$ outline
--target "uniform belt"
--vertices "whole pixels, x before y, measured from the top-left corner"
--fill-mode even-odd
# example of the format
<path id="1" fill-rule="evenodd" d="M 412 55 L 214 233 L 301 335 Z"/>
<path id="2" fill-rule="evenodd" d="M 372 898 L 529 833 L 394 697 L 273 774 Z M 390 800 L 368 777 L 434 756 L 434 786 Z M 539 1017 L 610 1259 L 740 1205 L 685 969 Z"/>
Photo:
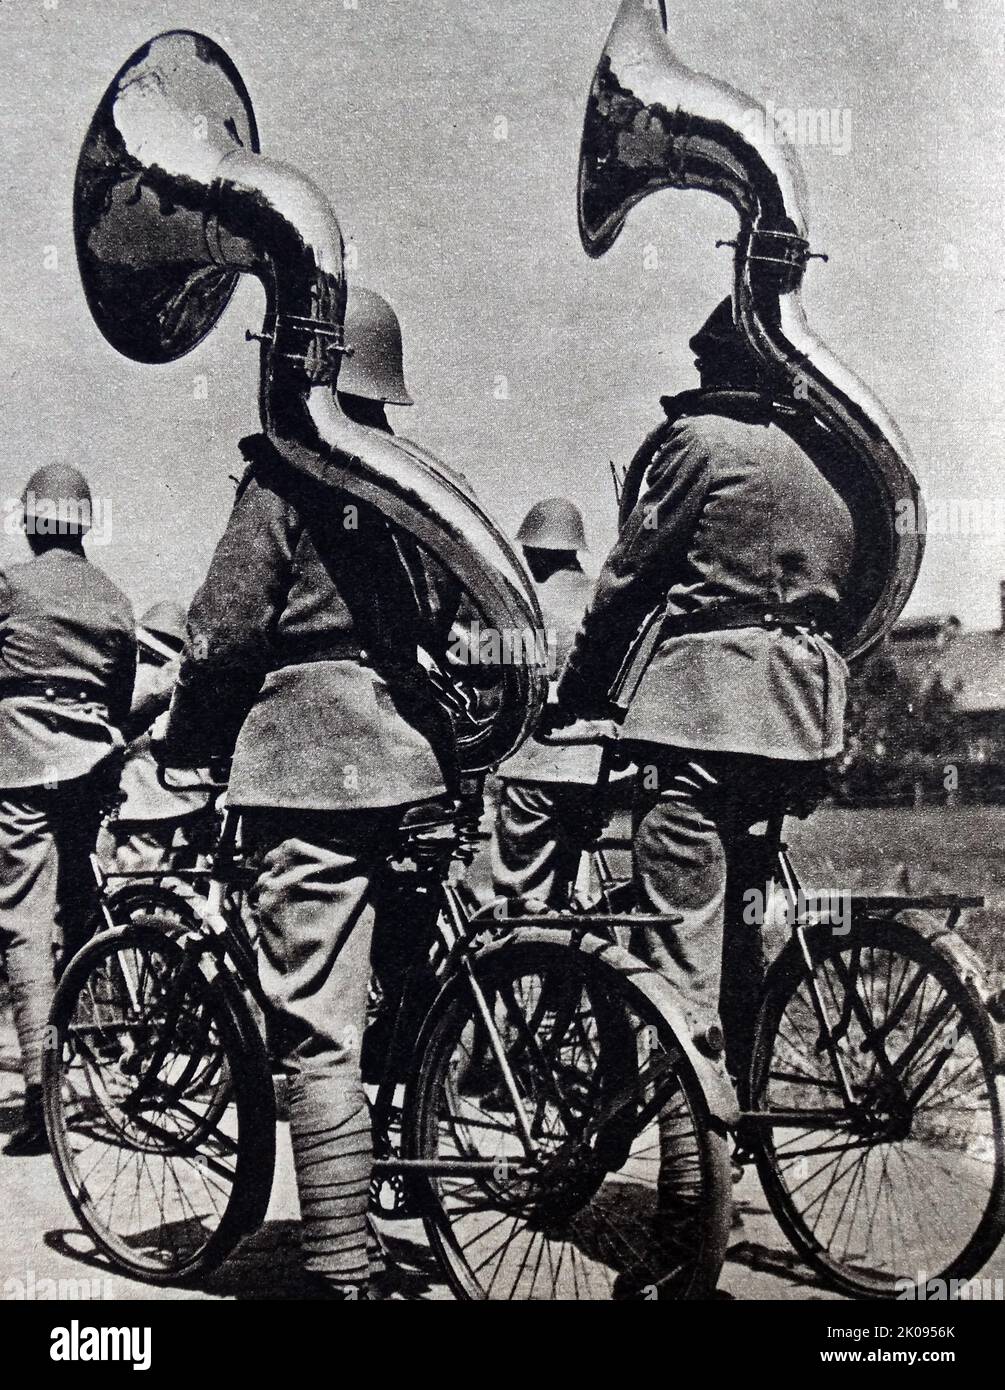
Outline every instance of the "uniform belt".
<path id="1" fill-rule="evenodd" d="M 816 604 L 735 604 L 731 603 L 715 604 L 693 613 L 672 616 L 664 620 L 660 632 L 661 642 L 679 636 L 756 627 L 788 633 L 809 633 L 830 639 L 836 624 L 836 612 L 825 602 Z"/>
<path id="2" fill-rule="evenodd" d="M 81 702 L 107 704 L 107 689 L 97 682 L 61 678 L 0 677 L 0 699 L 23 697 L 40 697 L 50 700 L 71 700 Z"/>
<path id="3" fill-rule="evenodd" d="M 331 661 L 349 661 L 374 668 L 389 685 L 405 694 L 428 694 L 430 686 L 430 675 L 417 661 L 409 662 L 382 650 L 365 649 L 355 642 L 326 639 L 315 643 L 298 643 L 295 651 L 280 652 L 276 659 L 274 669 Z"/>
<path id="4" fill-rule="evenodd" d="M 370 662 L 372 653 L 355 641 L 325 638 L 315 641 L 298 642 L 293 649 L 279 652 L 275 662 L 277 668 L 328 661 L 349 661 L 365 664 Z"/>

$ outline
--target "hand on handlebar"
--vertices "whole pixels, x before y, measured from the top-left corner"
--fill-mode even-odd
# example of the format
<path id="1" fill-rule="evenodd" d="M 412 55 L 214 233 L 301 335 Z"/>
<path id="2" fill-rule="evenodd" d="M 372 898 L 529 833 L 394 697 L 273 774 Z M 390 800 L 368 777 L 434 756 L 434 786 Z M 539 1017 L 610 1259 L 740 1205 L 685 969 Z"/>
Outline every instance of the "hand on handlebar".
<path id="1" fill-rule="evenodd" d="M 178 791 L 194 789 L 201 786 L 224 788 L 229 784 L 231 763 L 230 757 L 225 755 L 209 756 L 201 765 L 195 765 L 186 760 L 179 760 L 178 755 L 163 737 L 150 736 L 149 747 L 157 766 L 158 779 L 165 788 Z"/>
<path id="2" fill-rule="evenodd" d="M 537 741 L 548 746 L 604 747 L 618 744 L 618 732 L 616 723 L 608 717 L 585 717 L 581 715 L 571 715 L 563 711 L 558 719 L 550 721 L 542 719 L 535 734 Z"/>

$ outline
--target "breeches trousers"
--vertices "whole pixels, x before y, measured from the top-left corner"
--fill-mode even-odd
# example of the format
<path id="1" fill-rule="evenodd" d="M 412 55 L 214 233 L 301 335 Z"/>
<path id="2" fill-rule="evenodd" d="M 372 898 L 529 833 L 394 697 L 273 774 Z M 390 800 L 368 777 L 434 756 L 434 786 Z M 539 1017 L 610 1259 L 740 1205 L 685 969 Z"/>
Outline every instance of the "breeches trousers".
<path id="1" fill-rule="evenodd" d="M 83 942 L 95 902 L 96 887 L 89 860 L 97 836 L 100 808 L 92 779 L 82 779 L 52 790 L 33 788 L 0 792 L 0 947 L 5 955 L 25 1081 L 29 1086 L 40 1086 L 47 1023 L 55 986 L 54 966 L 57 955 L 69 957 Z"/>

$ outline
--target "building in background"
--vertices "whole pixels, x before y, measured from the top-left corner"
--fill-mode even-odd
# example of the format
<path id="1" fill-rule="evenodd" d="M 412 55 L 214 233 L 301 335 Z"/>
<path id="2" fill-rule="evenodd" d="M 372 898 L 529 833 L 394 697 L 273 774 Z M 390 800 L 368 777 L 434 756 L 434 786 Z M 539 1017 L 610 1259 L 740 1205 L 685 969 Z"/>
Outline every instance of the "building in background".
<path id="1" fill-rule="evenodd" d="M 853 670 L 849 688 L 845 751 L 835 768 L 834 789 L 837 799 L 847 805 L 1005 804 L 1005 582 L 1001 587 L 1001 620 L 996 631 L 966 631 L 956 615 L 946 614 L 909 619 L 899 623 L 885 643 Z"/>
<path id="2" fill-rule="evenodd" d="M 947 615 L 910 619 L 899 624 L 891 634 L 888 650 L 899 674 L 913 685 L 923 700 L 939 699 L 952 714 L 960 746 L 952 750 L 978 760 L 1005 760 L 1005 581 L 1000 585 L 1001 619 L 997 631 L 966 631 L 956 616 Z"/>

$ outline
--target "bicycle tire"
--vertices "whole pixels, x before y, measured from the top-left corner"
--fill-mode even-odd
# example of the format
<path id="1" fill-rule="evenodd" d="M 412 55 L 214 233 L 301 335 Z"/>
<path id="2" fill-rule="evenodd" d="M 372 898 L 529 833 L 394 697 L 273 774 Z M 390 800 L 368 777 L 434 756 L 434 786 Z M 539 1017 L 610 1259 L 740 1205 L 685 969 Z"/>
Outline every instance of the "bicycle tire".
<path id="1" fill-rule="evenodd" d="M 832 1063 L 819 1046 L 819 1028 L 809 1024 L 806 963 L 794 941 L 770 968 L 755 1034 L 748 1093 L 751 1111 L 779 1109 L 806 1095 L 807 1123 L 802 1129 L 753 1126 L 749 1130 L 766 1201 L 796 1251 L 830 1288 L 856 1298 L 926 1297 L 918 1284 L 944 1280 L 948 1289 L 975 1276 L 993 1253 L 1005 1232 L 1005 1153 L 995 1031 L 974 983 L 957 967 L 952 939 L 931 940 L 909 923 L 858 916 L 844 936 L 821 924 L 808 932 L 807 944 L 829 1008 L 844 1031 L 844 1065 L 856 1097 L 856 1111 L 847 1108 Z M 917 1199 L 913 1211 L 902 1196 L 914 1171 L 918 1171 Z M 809 1104 L 809 1092 L 830 1097 L 830 1108 Z M 807 1028 L 818 1033 L 814 1047 L 802 1047 Z M 948 1089 L 955 1077 L 969 1100 Z M 875 1193 L 871 1216 L 867 1221 L 863 1204 Z"/>
<path id="2" fill-rule="evenodd" d="M 485 1066 L 483 1048 L 473 1039 L 480 1017 L 473 992 L 460 974 L 440 994 L 424 1027 L 404 1105 L 403 1154 L 421 1161 L 491 1162 L 488 1148 L 502 1130 L 503 1166 L 451 1175 L 428 1174 L 412 1180 L 412 1194 L 422 1212 L 430 1243 L 455 1295 L 461 1299 L 518 1298 L 701 1298 L 713 1292 L 725 1254 L 731 1215 L 731 1178 L 724 1127 L 712 1120 L 705 1092 L 674 1025 L 638 982 L 651 973 L 626 953 L 595 937 L 559 930 L 519 929 L 470 960 L 474 977 L 493 1010 L 493 1022 L 508 1059 L 525 1112 L 531 1102 L 540 1167 L 528 1174 L 517 1159 L 516 1106 L 499 1066 L 474 1080 L 467 1068 Z M 491 1274 L 475 1264 L 473 1251 L 495 1221 L 512 1221 L 507 1248 Z M 672 1150 L 660 1158 L 658 1126 L 672 1135 Z M 579 1014 L 570 1013 L 569 1000 L 586 1001 Z M 513 1254 L 518 1230 L 523 1255 Z"/>
<path id="3" fill-rule="evenodd" d="M 156 1285 L 192 1280 L 213 1271 L 265 1216 L 275 1162 L 275 1111 L 273 1086 L 263 1045 L 238 988 L 207 954 L 186 952 L 156 917 L 148 917 L 97 935 L 71 962 L 58 987 L 50 1018 L 55 1038 L 44 1059 L 43 1087 L 47 1130 L 60 1182 L 81 1225 L 117 1269 Z M 216 1078 L 210 1061 L 192 1065 L 187 1053 L 209 1039 L 227 1073 Z M 117 1201 L 116 1183 L 135 1180 L 129 1200 Z M 145 1199 L 159 1206 L 158 1214 L 139 1209 Z"/>

